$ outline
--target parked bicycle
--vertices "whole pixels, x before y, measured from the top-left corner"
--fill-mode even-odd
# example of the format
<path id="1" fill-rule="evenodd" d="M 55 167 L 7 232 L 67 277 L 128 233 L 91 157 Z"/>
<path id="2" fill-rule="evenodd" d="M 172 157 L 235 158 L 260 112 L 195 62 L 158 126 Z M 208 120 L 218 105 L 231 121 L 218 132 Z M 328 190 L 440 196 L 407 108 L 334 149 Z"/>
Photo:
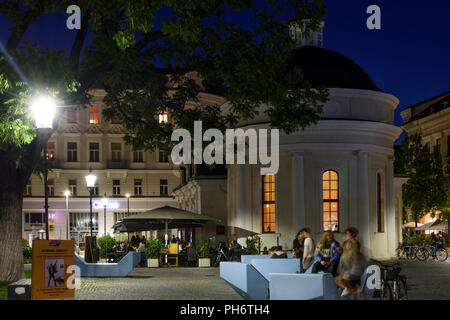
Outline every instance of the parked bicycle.
<path id="1" fill-rule="evenodd" d="M 407 289 L 406 276 L 400 274 L 402 269 L 398 263 L 391 265 L 384 264 L 378 261 L 375 261 L 380 268 L 381 272 L 381 277 L 380 298 L 383 300 L 408 300 Z"/>
<path id="2" fill-rule="evenodd" d="M 429 259 L 430 258 L 437 261 L 442 262 L 446 261 L 448 257 L 448 254 L 446 250 L 443 246 L 442 242 L 437 242 L 433 245 L 424 245 L 419 248 L 416 253 L 417 259 L 420 261 L 425 261 Z"/>

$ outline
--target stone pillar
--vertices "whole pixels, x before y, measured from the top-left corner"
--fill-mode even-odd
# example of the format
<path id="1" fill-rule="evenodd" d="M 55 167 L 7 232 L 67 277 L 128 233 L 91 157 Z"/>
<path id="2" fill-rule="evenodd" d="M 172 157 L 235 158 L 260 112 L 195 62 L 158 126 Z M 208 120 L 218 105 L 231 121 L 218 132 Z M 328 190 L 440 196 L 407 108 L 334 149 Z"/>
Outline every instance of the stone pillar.
<path id="1" fill-rule="evenodd" d="M 305 208 L 305 199 L 304 176 L 304 162 L 303 157 L 304 153 L 300 151 L 301 152 L 294 152 L 290 154 L 291 164 L 291 188 L 292 210 L 292 231 L 295 235 L 301 228 L 305 227 L 306 223 Z"/>
<path id="2" fill-rule="evenodd" d="M 235 226 L 239 228 L 245 229 L 246 215 L 246 166 L 242 164 L 239 164 L 235 166 L 237 167 L 236 174 L 236 215 L 234 227 Z"/>
<path id="3" fill-rule="evenodd" d="M 369 152 L 365 151 L 359 151 L 358 154 L 358 220 L 359 238 L 361 242 L 361 246 L 363 253 L 370 256 L 371 252 L 370 233 L 370 220 L 369 201 L 368 168 L 368 164 Z"/>
<path id="4" fill-rule="evenodd" d="M 390 156 L 388 159 L 388 163 L 386 175 L 386 196 L 387 200 L 386 204 L 387 212 L 387 223 L 389 247 L 389 255 L 394 258 L 395 254 L 395 250 L 397 245 L 399 241 L 397 231 L 397 222 L 395 208 L 394 185 L 394 157 Z"/>

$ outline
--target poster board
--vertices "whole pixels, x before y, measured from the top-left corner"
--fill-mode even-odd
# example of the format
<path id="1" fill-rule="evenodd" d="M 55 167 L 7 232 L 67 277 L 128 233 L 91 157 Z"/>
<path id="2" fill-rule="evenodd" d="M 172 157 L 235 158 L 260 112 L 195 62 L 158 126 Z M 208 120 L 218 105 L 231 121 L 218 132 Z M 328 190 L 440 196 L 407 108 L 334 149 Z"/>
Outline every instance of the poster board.
<path id="1" fill-rule="evenodd" d="M 67 273 L 68 267 L 75 265 L 75 244 L 74 240 L 33 240 L 32 263 L 31 300 L 37 300 L 60 299 L 75 299 L 75 288 L 69 289 L 67 286 L 73 275 Z"/>

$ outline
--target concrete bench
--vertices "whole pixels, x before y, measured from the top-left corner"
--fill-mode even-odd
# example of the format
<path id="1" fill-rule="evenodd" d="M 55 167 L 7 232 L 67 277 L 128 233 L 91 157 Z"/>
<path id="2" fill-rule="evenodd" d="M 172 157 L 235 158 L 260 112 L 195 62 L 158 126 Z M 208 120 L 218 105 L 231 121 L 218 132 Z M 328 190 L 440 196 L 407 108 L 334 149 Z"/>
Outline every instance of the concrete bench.
<path id="1" fill-rule="evenodd" d="M 220 262 L 220 277 L 226 281 L 237 293 L 245 299 L 258 300 L 267 300 L 269 297 L 268 293 L 269 283 L 267 279 L 265 278 L 250 264 L 238 262 Z"/>
<path id="2" fill-rule="evenodd" d="M 340 298 L 339 292 L 332 275 L 327 273 L 317 274 L 302 274 L 270 273 L 269 278 L 270 300 L 336 300 Z"/>
<path id="3" fill-rule="evenodd" d="M 314 299 L 333 300 L 340 299 L 341 290 L 337 286 L 334 281 L 333 276 L 329 273 L 320 273 L 314 274 L 310 273 L 296 274 L 269 273 L 269 280 L 270 300 L 309 300 Z M 375 290 L 374 288 L 370 289 L 368 285 L 369 276 L 375 272 L 375 269 L 369 273 L 370 268 L 366 268 L 361 278 L 361 295 L 363 299 L 368 300 L 372 299 Z"/>
<path id="4" fill-rule="evenodd" d="M 80 277 L 126 277 L 140 261 L 140 253 L 136 252 L 129 252 L 117 263 L 87 263 L 82 257 L 75 253 L 75 258 L 76 264 L 80 269 Z"/>
<path id="5" fill-rule="evenodd" d="M 31 279 L 21 279 L 17 281 L 8 285 L 7 291 L 8 295 L 8 300 L 30 300 L 31 298 Z"/>
<path id="6" fill-rule="evenodd" d="M 241 262 L 243 263 L 250 264 L 252 259 L 270 259 L 269 255 L 241 255 Z"/>
<path id="7" fill-rule="evenodd" d="M 293 273 L 300 272 L 301 263 L 299 259 L 252 259 L 250 264 L 266 279 L 269 280 L 269 273 Z"/>

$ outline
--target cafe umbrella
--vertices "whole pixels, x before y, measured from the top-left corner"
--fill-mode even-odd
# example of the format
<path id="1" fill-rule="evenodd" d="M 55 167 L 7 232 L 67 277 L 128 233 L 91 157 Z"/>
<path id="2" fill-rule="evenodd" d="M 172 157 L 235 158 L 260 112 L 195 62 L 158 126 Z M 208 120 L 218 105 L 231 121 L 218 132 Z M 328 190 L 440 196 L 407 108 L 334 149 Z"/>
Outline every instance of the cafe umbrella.
<path id="1" fill-rule="evenodd" d="M 113 227 L 115 233 L 126 232 L 136 232 L 156 230 L 165 230 L 165 234 L 168 235 L 168 229 L 183 228 L 190 228 L 201 227 L 208 222 L 220 222 L 220 220 L 212 217 L 169 206 L 165 206 L 154 209 L 141 213 L 126 217 L 116 223 Z"/>

